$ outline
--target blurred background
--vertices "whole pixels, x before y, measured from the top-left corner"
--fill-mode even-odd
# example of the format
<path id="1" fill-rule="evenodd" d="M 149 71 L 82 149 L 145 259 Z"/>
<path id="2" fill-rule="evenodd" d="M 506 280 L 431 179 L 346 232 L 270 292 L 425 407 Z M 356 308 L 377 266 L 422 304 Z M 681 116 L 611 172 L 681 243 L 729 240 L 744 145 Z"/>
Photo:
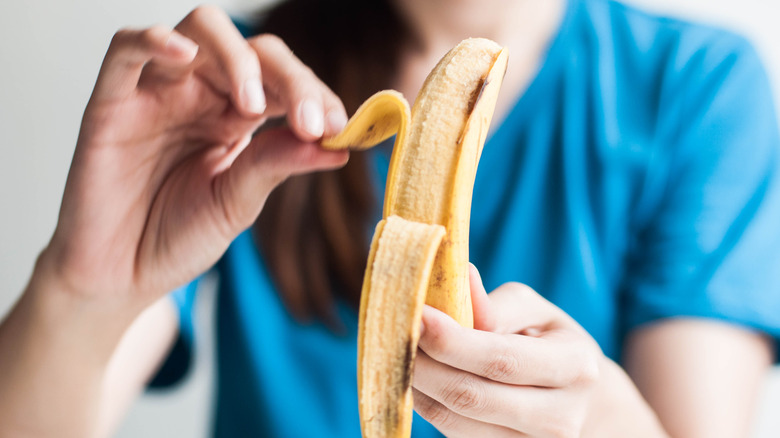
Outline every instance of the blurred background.
<path id="1" fill-rule="evenodd" d="M 150 25 L 160 23 L 172 26 L 198 3 L 190 0 L 3 0 L 0 4 L 0 176 L 0 315 L 4 315 L 24 288 L 37 254 L 47 242 L 55 226 L 60 200 L 77 135 L 80 119 L 103 56 L 113 33 L 121 27 Z M 198 308 L 200 333 L 196 364 L 186 381 L 175 390 L 148 394 L 137 402 L 116 437 L 203 437 L 208 436 L 213 363 L 210 322 L 215 280 L 202 291 Z M 623 0 L 650 10 L 716 24 L 746 34 L 758 48 L 773 79 L 776 101 L 780 102 L 780 52 L 776 45 L 780 38 L 780 0 Z M 767 379 L 753 438 L 777 438 L 780 434 L 780 368 L 775 368 Z M 213 0 L 238 18 L 270 2 L 266 0 Z"/>

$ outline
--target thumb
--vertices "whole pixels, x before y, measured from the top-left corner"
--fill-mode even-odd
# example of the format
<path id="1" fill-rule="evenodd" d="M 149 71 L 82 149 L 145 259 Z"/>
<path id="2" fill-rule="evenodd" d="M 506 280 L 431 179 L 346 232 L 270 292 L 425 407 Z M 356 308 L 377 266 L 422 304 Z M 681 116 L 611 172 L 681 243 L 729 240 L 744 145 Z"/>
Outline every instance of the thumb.
<path id="1" fill-rule="evenodd" d="M 469 263 L 469 279 L 474 318 L 474 328 L 479 330 L 488 331 L 494 331 L 496 327 L 496 320 L 491 301 L 487 294 L 486 290 L 483 284 L 480 274 L 475 265 Z"/>
<path id="2" fill-rule="evenodd" d="M 345 165 L 349 157 L 348 151 L 327 151 L 321 148 L 318 143 L 301 141 L 288 129 L 281 128 L 262 132 L 255 136 L 246 148 L 242 151 L 229 168 L 218 177 L 218 189 L 215 194 L 231 224 L 242 230 L 252 224 L 259 214 L 266 199 L 272 190 L 290 176 L 321 170 L 334 169 Z"/>

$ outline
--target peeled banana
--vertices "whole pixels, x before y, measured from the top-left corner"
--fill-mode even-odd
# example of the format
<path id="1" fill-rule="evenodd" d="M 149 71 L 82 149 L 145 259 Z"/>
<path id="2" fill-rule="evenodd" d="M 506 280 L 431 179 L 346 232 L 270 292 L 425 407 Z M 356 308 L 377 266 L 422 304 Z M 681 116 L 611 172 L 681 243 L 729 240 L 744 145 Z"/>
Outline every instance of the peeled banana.
<path id="1" fill-rule="evenodd" d="M 340 134 L 323 141 L 323 147 L 330 149 L 366 149 L 396 134 L 386 186 L 383 216 L 375 231 L 364 280 L 360 306 L 358 344 L 358 383 L 361 429 L 365 438 L 408 438 L 411 433 L 412 403 L 411 388 L 412 370 L 418 342 L 423 302 L 443 311 L 465 326 L 472 327 L 473 319 L 468 278 L 468 239 L 471 199 L 476 170 L 507 64 L 506 50 L 487 39 L 466 39 L 446 54 L 428 76 L 411 110 L 401 94 L 391 90 L 381 91 L 365 101 Z"/>

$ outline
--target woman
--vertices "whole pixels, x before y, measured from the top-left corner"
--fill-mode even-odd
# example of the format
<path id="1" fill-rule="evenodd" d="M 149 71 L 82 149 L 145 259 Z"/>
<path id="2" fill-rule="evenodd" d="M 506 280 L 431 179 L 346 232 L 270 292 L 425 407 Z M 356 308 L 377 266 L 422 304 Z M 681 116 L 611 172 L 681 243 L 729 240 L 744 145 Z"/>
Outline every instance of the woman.
<path id="1" fill-rule="evenodd" d="M 318 149 L 317 140 L 340 131 L 355 105 L 379 88 L 396 87 L 412 100 L 430 68 L 444 52 L 466 36 L 488 36 L 509 48 L 511 59 L 475 188 L 471 257 L 484 276 L 471 272 L 476 330 L 463 329 L 434 309 L 426 308 L 414 381 L 415 410 L 414 436 L 567 437 L 732 437 L 748 435 L 753 403 L 779 331 L 780 175 L 778 130 L 765 76 L 749 44 L 725 32 L 646 14 L 606 0 L 488 2 L 428 0 L 326 2 L 294 0 L 277 7 L 242 36 L 223 11 L 199 7 L 173 29 L 120 30 L 112 42 L 84 117 L 56 231 L 37 263 L 27 290 L 0 328 L 0 423 L 10 436 L 106 436 L 129 403 L 156 373 L 153 384 L 170 384 L 185 368 L 191 333 L 188 311 L 197 276 L 215 264 L 221 280 L 217 317 L 219 357 L 215 436 L 359 436 L 355 383 L 356 301 L 371 226 L 375 221 L 389 153 L 386 148 L 352 156 Z M 278 116 L 286 117 L 288 128 L 256 130 Z M 173 295 L 178 311 L 164 294 L 182 284 L 188 285 Z"/>

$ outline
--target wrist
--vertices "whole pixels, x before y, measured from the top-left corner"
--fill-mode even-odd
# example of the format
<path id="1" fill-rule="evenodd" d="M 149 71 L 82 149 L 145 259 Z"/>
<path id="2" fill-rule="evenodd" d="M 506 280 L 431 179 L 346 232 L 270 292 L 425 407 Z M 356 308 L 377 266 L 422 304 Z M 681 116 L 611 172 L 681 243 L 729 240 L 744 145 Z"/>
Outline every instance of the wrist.
<path id="1" fill-rule="evenodd" d="M 128 269 L 119 267 L 125 263 L 115 252 L 101 251 L 73 244 L 72 240 L 59 238 L 60 232 L 56 231 L 46 248 L 38 255 L 30 283 L 38 289 L 43 289 L 56 294 L 63 294 L 71 296 L 76 301 L 94 302 L 98 301 L 103 297 L 114 299 L 119 296 L 130 295 L 133 287 Z"/>
<path id="2" fill-rule="evenodd" d="M 111 294 L 84 294 L 62 275 L 44 252 L 38 259 L 29 283 L 15 310 L 24 313 L 30 332 L 56 345 L 68 345 L 70 349 L 77 350 L 84 354 L 84 360 L 90 359 L 97 365 L 107 362 L 123 334 L 143 309 Z"/>

